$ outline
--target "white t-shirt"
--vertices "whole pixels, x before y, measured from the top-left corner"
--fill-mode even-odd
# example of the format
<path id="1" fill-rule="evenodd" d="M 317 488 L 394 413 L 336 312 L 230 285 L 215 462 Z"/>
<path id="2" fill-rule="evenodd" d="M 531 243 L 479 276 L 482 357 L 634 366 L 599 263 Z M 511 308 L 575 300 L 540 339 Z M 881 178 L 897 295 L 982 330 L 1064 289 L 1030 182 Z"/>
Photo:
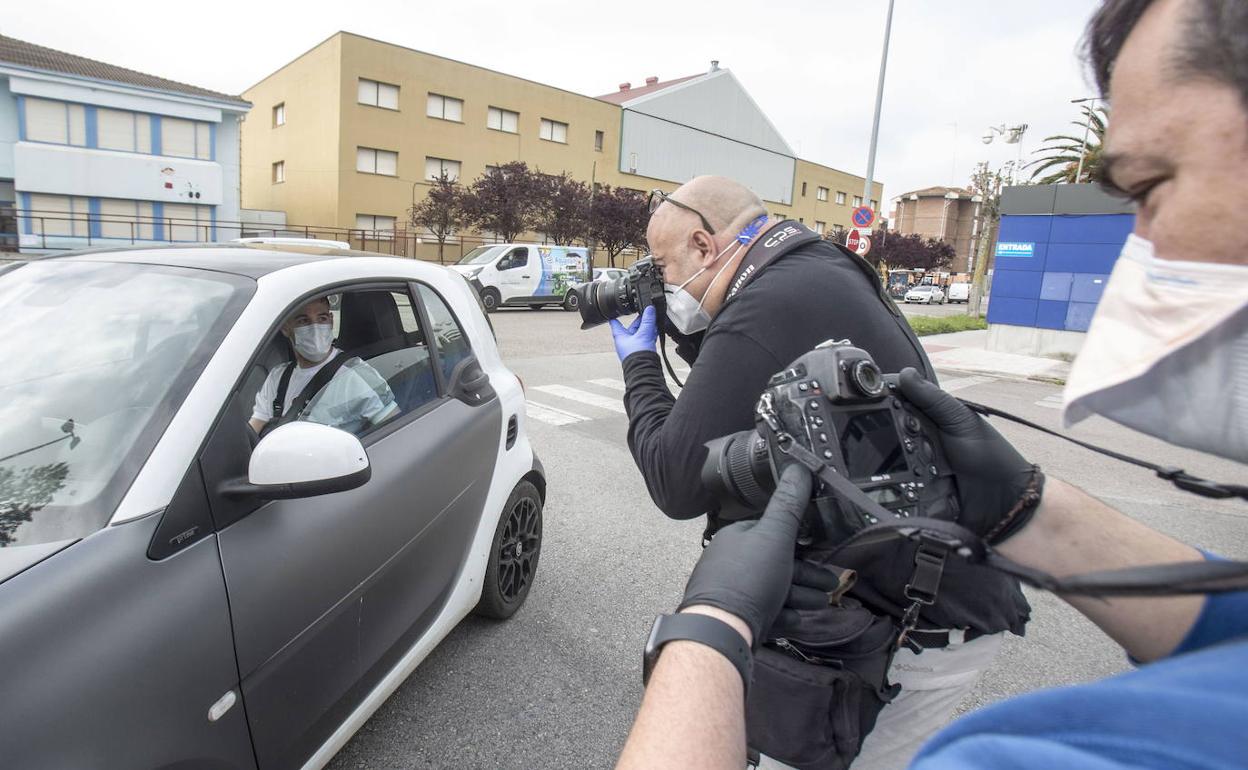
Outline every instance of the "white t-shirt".
<path id="1" fill-rule="evenodd" d="M 398 406 L 385 380 L 371 367 L 359 359 L 354 358 L 341 366 L 327 385 L 309 401 L 299 419 L 323 424 L 356 433 L 371 424 L 377 424 L 389 418 L 398 411 Z M 273 402 L 277 395 L 280 379 L 288 366 L 297 366 L 290 378 L 283 403 L 283 415 L 306 386 L 322 368 L 342 354 L 341 350 L 334 348 L 325 360 L 311 367 L 299 367 L 291 362 L 271 369 L 256 397 L 252 418 L 266 423 L 273 419 Z"/>

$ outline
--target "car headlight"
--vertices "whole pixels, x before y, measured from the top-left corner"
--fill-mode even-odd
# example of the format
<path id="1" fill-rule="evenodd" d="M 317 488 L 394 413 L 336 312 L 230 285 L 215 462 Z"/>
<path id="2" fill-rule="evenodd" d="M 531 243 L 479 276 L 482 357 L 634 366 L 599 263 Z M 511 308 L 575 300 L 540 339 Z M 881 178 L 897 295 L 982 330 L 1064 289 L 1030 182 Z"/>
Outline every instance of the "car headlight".
<path id="1" fill-rule="evenodd" d="M 483 267 L 479 267 L 474 269 L 467 272 L 466 274 L 469 279 L 474 279 L 480 275 L 484 268 Z"/>

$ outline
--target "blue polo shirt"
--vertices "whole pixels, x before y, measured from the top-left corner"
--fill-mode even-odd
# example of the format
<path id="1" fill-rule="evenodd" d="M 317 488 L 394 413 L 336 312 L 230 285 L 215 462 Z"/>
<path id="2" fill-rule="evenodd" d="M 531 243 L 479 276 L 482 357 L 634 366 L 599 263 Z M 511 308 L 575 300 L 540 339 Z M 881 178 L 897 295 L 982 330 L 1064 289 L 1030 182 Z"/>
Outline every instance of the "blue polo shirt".
<path id="1" fill-rule="evenodd" d="M 910 770 L 969 770 L 1010 768 L 1020 770 L 1121 770 L 1126 767 L 1177 770 L 1188 768 L 1248 768 L 1248 595 L 1247 591 L 1210 596 L 1189 634 L 1171 656 L 1127 673 L 1090 684 L 1041 691 L 1013 698 L 966 715 L 935 735 L 919 752 Z"/>

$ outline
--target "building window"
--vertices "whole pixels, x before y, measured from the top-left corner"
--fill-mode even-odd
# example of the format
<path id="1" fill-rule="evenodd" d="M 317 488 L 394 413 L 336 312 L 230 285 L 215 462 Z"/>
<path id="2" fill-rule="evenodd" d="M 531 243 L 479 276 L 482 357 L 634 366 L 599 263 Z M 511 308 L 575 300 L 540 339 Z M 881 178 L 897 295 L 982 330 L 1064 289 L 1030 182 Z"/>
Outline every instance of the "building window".
<path id="1" fill-rule="evenodd" d="M 802 197 L 805 197 L 807 193 L 807 183 L 802 181 L 801 192 Z"/>
<path id="2" fill-rule="evenodd" d="M 356 214 L 356 228 L 365 231 L 365 237 L 382 238 L 392 238 L 395 229 L 396 218 L 392 216 L 365 214 Z"/>
<path id="3" fill-rule="evenodd" d="M 399 86 L 361 78 L 358 82 L 358 103 L 370 106 L 374 106 L 397 111 L 399 107 Z"/>
<path id="4" fill-rule="evenodd" d="M 874 199 L 870 201 L 870 207 L 873 211 L 878 210 L 878 201 Z"/>
<path id="5" fill-rule="evenodd" d="M 37 235 L 86 237 L 89 233 L 89 199 L 57 195 L 29 194 L 30 231 Z"/>
<path id="6" fill-rule="evenodd" d="M 567 140 L 567 132 L 568 124 L 544 118 L 541 118 L 539 137 L 545 140 L 566 144 Z"/>
<path id="7" fill-rule="evenodd" d="M 134 241 L 141 240 L 153 240 L 157 231 L 164 229 L 156 226 L 153 219 L 153 204 L 148 201 L 102 198 L 100 202 L 99 232 L 100 237 Z"/>
<path id="8" fill-rule="evenodd" d="M 272 182 L 275 184 L 284 183 L 285 179 L 284 168 L 284 161 L 277 161 L 272 164 Z"/>
<path id="9" fill-rule="evenodd" d="M 25 109 L 25 138 L 31 141 L 80 146 L 86 146 L 86 112 L 83 105 L 27 97 L 24 101 Z"/>
<path id="10" fill-rule="evenodd" d="M 822 236 L 826 232 L 827 226 L 826 222 L 820 221 L 816 221 L 813 228 L 816 233 Z"/>
<path id="11" fill-rule="evenodd" d="M 501 167 L 497 165 L 486 164 L 485 169 L 485 174 L 489 175 L 501 171 Z"/>
<path id="12" fill-rule="evenodd" d="M 846 199 L 846 193 L 839 191 L 836 194 L 835 203 L 838 205 L 845 205 Z"/>
<path id="13" fill-rule="evenodd" d="M 817 187 L 816 196 L 818 201 L 822 201 L 826 202 L 828 199 L 829 189 L 821 186 Z M 841 194 L 838 193 L 838 202 L 842 202 L 840 200 Z M 805 189 L 803 189 L 803 196 L 805 193 Z"/>
<path id="14" fill-rule="evenodd" d="M 151 120 L 149 115 L 105 108 L 97 108 L 97 146 L 102 149 L 151 154 Z"/>
<path id="15" fill-rule="evenodd" d="M 285 125 L 286 121 L 285 107 L 284 103 L 279 103 L 272 108 L 272 125 L 275 127 Z"/>
<path id="16" fill-rule="evenodd" d="M 361 147 L 357 147 L 357 171 L 365 173 L 393 176 L 397 176 L 397 152 Z"/>
<path id="17" fill-rule="evenodd" d="M 211 235 L 212 215 L 210 206 L 165 203 L 163 207 L 163 218 L 160 224 L 160 229 L 163 234 L 162 240 L 194 242 L 208 242 L 212 240 Z"/>
<path id="18" fill-rule="evenodd" d="M 425 178 L 430 181 L 439 180 L 444 173 L 450 181 L 454 181 L 458 180 L 461 170 L 461 162 L 457 160 L 453 160 L 430 157 L 426 157 L 426 167 Z"/>
<path id="19" fill-rule="evenodd" d="M 487 128 L 512 133 L 518 133 L 518 123 L 519 113 L 491 106 L 488 110 L 487 119 Z"/>
<path id="20" fill-rule="evenodd" d="M 462 122 L 462 115 L 463 101 L 459 99 L 429 92 L 427 100 L 427 116 L 439 119 L 458 122 Z"/>
<path id="21" fill-rule="evenodd" d="M 862 205 L 862 200 L 863 200 L 861 196 L 854 196 L 852 205 L 855 207 L 858 207 Z"/>
<path id="22" fill-rule="evenodd" d="M 604 131 L 599 130 L 595 131 L 594 146 L 595 151 L 599 152 L 603 151 L 604 141 Z"/>
<path id="23" fill-rule="evenodd" d="M 211 159 L 210 134 L 209 124 L 168 117 L 162 117 L 160 121 L 161 127 L 161 154 L 167 156 L 203 159 Z"/>

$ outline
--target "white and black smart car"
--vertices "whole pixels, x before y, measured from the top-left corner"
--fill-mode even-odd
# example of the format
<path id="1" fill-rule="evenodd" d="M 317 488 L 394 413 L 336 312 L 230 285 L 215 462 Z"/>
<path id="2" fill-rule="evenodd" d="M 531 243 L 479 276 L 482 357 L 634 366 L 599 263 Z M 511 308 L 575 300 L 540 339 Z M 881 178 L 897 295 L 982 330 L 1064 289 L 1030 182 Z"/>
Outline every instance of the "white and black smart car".
<path id="1" fill-rule="evenodd" d="M 240 245 L 85 252 L 0 266 L 0 362 L 0 738 L 0 765 L 7 767 L 321 767 L 467 613 L 507 618 L 522 604 L 534 580 L 541 544 L 545 477 L 526 436 L 522 385 L 502 363 L 487 319 L 467 282 L 450 270 L 419 262 L 319 249 L 316 255 Z M 353 411 L 324 397 L 260 438 L 250 425 L 263 383 L 295 356 L 281 325 L 309 304 L 324 299 L 332 310 L 335 347 L 361 376 L 354 390 L 385 405 L 344 430 L 309 418 Z"/>

